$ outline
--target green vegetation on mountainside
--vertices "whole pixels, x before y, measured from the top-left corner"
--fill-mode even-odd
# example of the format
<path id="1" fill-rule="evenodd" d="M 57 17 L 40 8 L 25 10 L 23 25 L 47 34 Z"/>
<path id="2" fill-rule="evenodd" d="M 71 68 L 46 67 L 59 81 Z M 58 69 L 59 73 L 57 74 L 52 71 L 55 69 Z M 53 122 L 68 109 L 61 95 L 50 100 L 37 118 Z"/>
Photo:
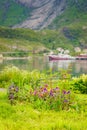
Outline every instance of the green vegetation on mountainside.
<path id="1" fill-rule="evenodd" d="M 40 42 L 39 34 L 32 30 L 26 29 L 14 29 L 1 27 L 0 30 L 0 50 L 1 52 L 6 51 L 24 51 L 33 50 L 35 47 L 35 50 L 40 48 L 44 48 L 44 47 Z"/>
<path id="2" fill-rule="evenodd" d="M 87 47 L 87 36 L 86 38 L 87 34 L 87 4 L 86 0 L 83 1 L 83 0 L 74 1 L 70 0 L 68 1 L 67 2 L 67 7 L 65 11 L 53 21 L 51 25 L 49 25 L 50 30 L 51 29 L 55 28 L 53 29 L 57 28 L 55 29 L 57 30 L 61 28 L 61 32 L 63 36 L 64 36 L 66 40 L 64 41 L 65 45 L 67 43 L 65 42 L 70 43 L 75 46 L 79 46 L 85 48 Z"/>
<path id="3" fill-rule="evenodd" d="M 41 49 L 43 50 L 44 48 L 55 49 L 59 47 L 61 47 L 65 49 L 73 50 L 74 48 L 79 46 L 81 49 L 87 48 L 87 4 L 86 0 L 81 0 L 75 1 L 71 0 L 67 0 L 67 6 L 65 11 L 53 21 L 51 25 L 49 25 L 50 30 L 44 29 L 46 30 L 36 31 L 28 29 L 12 29 L 8 28 L 0 27 L 0 51 L 14 51 L 21 50 L 25 51 L 35 49 L 33 50 Z M 9 26 L 11 26 L 20 22 L 27 18 L 28 15 L 29 17 L 29 11 L 32 11 L 20 4 L 14 2 L 13 0 L 8 2 L 8 0 L 1 0 L 0 3 L 0 25 Z"/>
<path id="4" fill-rule="evenodd" d="M 44 50 L 45 48 L 50 49 L 57 49 L 55 48 L 61 47 L 65 49 L 69 49 L 69 50 L 73 51 L 74 47 L 80 46 L 82 49 L 87 47 L 87 29 L 86 25 L 80 24 L 73 24 L 68 26 L 67 26 L 55 31 L 56 30 L 46 30 L 36 31 L 28 29 L 15 29 L 0 27 L 0 51 L 16 51 L 23 50 L 21 51 L 36 50 Z"/>
<path id="5" fill-rule="evenodd" d="M 87 4 L 86 0 L 78 0 L 77 2 L 72 0 L 67 0 L 67 6 L 65 10 L 60 16 L 56 17 L 56 18 L 49 27 L 52 28 L 58 28 L 63 27 L 74 24 L 86 24 L 87 26 L 86 22 L 87 24 Z"/>
<path id="6" fill-rule="evenodd" d="M 12 26 L 23 21 L 24 20 L 28 17 L 29 17 L 31 9 L 24 6 L 18 3 L 17 3 L 13 0 L 3 0 L 5 1 L 1 0 L 0 1 L 0 25 L 5 26 Z"/>

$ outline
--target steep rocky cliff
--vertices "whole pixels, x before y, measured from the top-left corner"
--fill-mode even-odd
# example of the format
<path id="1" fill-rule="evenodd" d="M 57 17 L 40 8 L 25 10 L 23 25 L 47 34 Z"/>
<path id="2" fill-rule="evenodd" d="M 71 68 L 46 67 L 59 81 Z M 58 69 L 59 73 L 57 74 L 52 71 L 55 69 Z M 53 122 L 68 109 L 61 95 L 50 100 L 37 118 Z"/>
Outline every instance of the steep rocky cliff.
<path id="1" fill-rule="evenodd" d="M 15 28 L 25 28 L 38 29 L 42 29 L 48 27 L 54 29 L 52 28 L 63 27 L 64 25 L 68 25 L 71 24 L 75 22 L 82 22 L 82 21 L 86 23 L 87 17 L 87 0 L 4 0 L 0 0 L 0 25 L 3 26 L 9 26 Z"/>
<path id="2" fill-rule="evenodd" d="M 22 23 L 15 26 L 16 27 L 21 27 L 35 29 L 42 29 L 48 26 L 53 20 L 54 18 L 55 20 L 55 17 L 61 14 L 65 10 L 66 6 L 66 0 L 16 0 L 16 2 L 21 2 L 19 3 L 23 4 L 28 7 L 33 9 L 33 10 L 30 15 L 30 17 L 29 17 Z"/>

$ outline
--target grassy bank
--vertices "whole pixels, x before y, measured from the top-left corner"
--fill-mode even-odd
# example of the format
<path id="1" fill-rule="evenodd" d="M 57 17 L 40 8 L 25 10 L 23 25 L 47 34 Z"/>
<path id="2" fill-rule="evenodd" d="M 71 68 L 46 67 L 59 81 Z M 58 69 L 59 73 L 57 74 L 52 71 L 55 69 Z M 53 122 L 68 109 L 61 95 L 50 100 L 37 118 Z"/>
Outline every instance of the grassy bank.
<path id="1" fill-rule="evenodd" d="M 13 66 L 14 67 L 7 67 L 3 70 L 1 71 L 0 76 L 0 87 L 3 87 L 0 91 L 0 130 L 52 130 L 87 130 L 87 94 L 87 75 L 83 75 L 77 78 L 72 78 L 69 73 L 66 73 L 66 71 L 61 71 L 61 73 L 54 74 L 50 72 L 44 73 L 46 72 L 40 72 L 35 70 L 31 72 L 28 72 L 24 70 L 20 70 L 17 68 Z M 55 81 L 55 76 L 57 76 L 56 79 Z M 49 80 L 52 79 L 53 77 L 53 80 Z"/>
<path id="2" fill-rule="evenodd" d="M 60 111 L 58 112 L 51 110 L 46 111 L 34 109 L 32 106 L 32 104 L 26 103 L 24 102 L 18 103 L 15 105 L 11 106 L 8 101 L 7 98 L 7 93 L 5 92 L 0 92 L 0 130 L 34 130 L 87 130 L 87 113 L 86 108 L 87 110 L 87 105 L 85 105 L 83 110 L 79 111 L 79 110 Z M 79 99 L 79 101 L 82 101 L 83 103 L 84 99 L 86 104 L 87 99 L 87 95 L 78 95 Z"/>

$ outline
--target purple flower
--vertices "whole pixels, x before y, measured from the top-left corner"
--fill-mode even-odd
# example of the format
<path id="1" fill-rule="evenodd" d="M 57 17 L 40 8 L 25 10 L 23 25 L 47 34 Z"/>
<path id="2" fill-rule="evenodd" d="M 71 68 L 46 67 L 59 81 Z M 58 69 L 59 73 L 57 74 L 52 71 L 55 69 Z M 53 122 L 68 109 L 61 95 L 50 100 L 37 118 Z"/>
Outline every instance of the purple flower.
<path id="1" fill-rule="evenodd" d="M 47 92 L 47 88 L 44 88 L 43 91 L 46 92 Z"/>
<path id="2" fill-rule="evenodd" d="M 43 85 L 47 88 L 48 86 L 48 84 Z"/>
<path id="3" fill-rule="evenodd" d="M 70 94 L 70 90 L 66 93 L 69 94 Z"/>
<path id="4" fill-rule="evenodd" d="M 55 90 L 59 90 L 59 87 L 56 87 Z"/>
<path id="5" fill-rule="evenodd" d="M 59 92 L 60 89 L 57 87 L 53 90 L 55 90 L 55 92 Z"/>
<path id="6" fill-rule="evenodd" d="M 63 101 L 67 103 L 69 101 L 66 99 Z"/>
<path id="7" fill-rule="evenodd" d="M 65 90 L 61 91 L 64 93 L 62 94 L 67 94 L 67 91 Z"/>
<path id="8" fill-rule="evenodd" d="M 14 99 L 14 94 L 10 94 L 9 96 L 9 100 Z"/>
<path id="9" fill-rule="evenodd" d="M 53 96 L 53 92 L 54 91 L 50 90 L 50 96 Z"/>
<path id="10" fill-rule="evenodd" d="M 37 93 L 36 89 L 33 94 L 36 95 Z"/>
<path id="11" fill-rule="evenodd" d="M 18 86 L 17 88 L 16 86 L 15 91 L 18 92 L 19 90 Z"/>
<path id="12" fill-rule="evenodd" d="M 15 87 L 13 85 L 9 87 L 9 90 L 11 90 Z"/>

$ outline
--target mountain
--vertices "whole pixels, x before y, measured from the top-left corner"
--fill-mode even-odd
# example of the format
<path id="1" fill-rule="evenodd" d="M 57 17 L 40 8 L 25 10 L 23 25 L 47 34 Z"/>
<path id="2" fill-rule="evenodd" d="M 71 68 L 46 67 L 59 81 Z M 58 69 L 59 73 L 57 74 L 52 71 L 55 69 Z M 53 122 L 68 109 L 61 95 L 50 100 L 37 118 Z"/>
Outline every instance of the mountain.
<path id="1" fill-rule="evenodd" d="M 3 26 L 7 26 L 12 27 L 12 26 L 22 22 L 23 21 L 27 19 L 30 15 L 31 9 L 27 7 L 26 7 L 23 5 L 19 3 L 14 0 L 0 0 L 0 25 Z"/>
<path id="2" fill-rule="evenodd" d="M 86 24 L 87 20 L 87 0 L 66 0 L 66 4 L 67 6 L 64 12 L 60 15 L 55 18 L 49 27 L 51 28 L 55 28 L 55 25 L 57 29 L 58 28 L 71 25 L 76 24 L 84 24 L 82 25 Z"/>
<path id="3" fill-rule="evenodd" d="M 13 50 L 17 51 L 31 50 L 36 47 L 37 45 L 39 49 L 41 48 L 45 49 L 46 48 L 55 49 L 58 47 L 63 47 L 63 48 L 72 50 L 76 47 L 80 47 L 82 49 L 87 48 L 87 0 L 4 0 L 0 0 L 0 26 L 6 26 L 4 27 L 0 27 L 0 51 L 9 51 Z M 9 27 L 11 28 L 6 28 Z"/>
<path id="4" fill-rule="evenodd" d="M 67 25 L 71 23 L 76 21 L 78 22 L 86 20 L 87 16 L 87 0 L 4 0 L 0 0 L 0 25 L 7 26 L 11 26 L 19 28 L 24 28 L 39 29 L 43 29 L 47 27 L 49 24 L 49 28 L 54 29 L 54 28 L 58 28 L 61 26 Z"/>
<path id="5" fill-rule="evenodd" d="M 31 13 L 31 16 L 22 23 L 17 26 L 14 27 L 18 27 L 22 28 L 20 27 L 35 29 L 42 29 L 48 26 L 53 20 L 54 18 L 55 20 L 56 16 L 62 14 L 64 10 L 66 7 L 66 1 L 64 0 L 28 0 L 30 1 L 26 0 L 19 0 L 20 2 L 21 3 L 30 8 L 34 8 L 33 9 Z"/>

